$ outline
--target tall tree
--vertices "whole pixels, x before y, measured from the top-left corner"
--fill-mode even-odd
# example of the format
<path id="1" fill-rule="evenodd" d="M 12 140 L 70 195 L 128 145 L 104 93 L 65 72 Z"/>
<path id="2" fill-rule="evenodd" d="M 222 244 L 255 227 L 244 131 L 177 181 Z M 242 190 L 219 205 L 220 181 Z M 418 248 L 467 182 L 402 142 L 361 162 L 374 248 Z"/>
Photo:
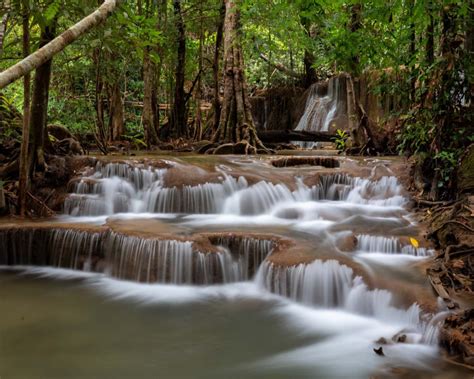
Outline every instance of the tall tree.
<path id="1" fill-rule="evenodd" d="M 52 58 L 51 58 L 38 67 L 35 74 L 30 117 L 29 123 L 32 138 L 29 142 L 30 169 L 35 168 L 31 165 L 36 165 L 37 169 L 44 170 L 46 165 L 44 154 L 45 136 L 47 136 L 47 114 L 52 64 Z M 54 19 L 53 24 L 44 26 L 41 31 L 40 40 L 40 46 L 42 47 L 46 45 L 54 39 L 56 24 Z"/>
<path id="2" fill-rule="evenodd" d="M 158 138 L 155 125 L 156 112 L 154 110 L 154 88 L 156 84 L 156 66 L 153 61 L 151 56 L 153 48 L 150 43 L 144 47 L 143 58 L 143 75 L 144 89 L 143 104 L 142 121 L 144 129 L 145 139 L 148 148 L 158 143 Z M 146 0 L 145 3 L 145 17 L 148 19 L 155 16 L 155 12 L 154 1 Z"/>
<path id="3" fill-rule="evenodd" d="M 8 20 L 10 12 L 10 0 L 5 0 L 1 9 L 2 13 L 2 16 L 0 20 L 0 56 L 2 55 L 3 47 L 3 43 L 7 27 Z"/>
<path id="4" fill-rule="evenodd" d="M 224 96 L 220 118 L 219 128 L 214 136 L 214 141 L 229 142 L 243 142 L 247 145 L 246 152 L 251 153 L 255 153 L 257 148 L 266 149 L 258 137 L 252 117 L 249 99 L 248 97 L 244 72 L 244 62 L 241 42 L 240 29 L 240 12 L 239 7 L 242 0 L 226 0 L 226 7 L 224 27 Z"/>
<path id="5" fill-rule="evenodd" d="M 222 2 L 219 13 L 218 18 L 216 30 L 216 38 L 214 50 L 213 65 L 213 84 L 214 88 L 213 105 L 214 116 L 213 131 L 217 130 L 219 124 L 221 111 L 220 96 L 220 78 L 219 71 L 220 54 L 223 36 L 223 32 L 226 8 L 225 0 L 222 0 Z"/>
<path id="6" fill-rule="evenodd" d="M 177 33 L 177 61 L 175 71 L 175 85 L 173 107 L 171 117 L 171 126 L 172 134 L 176 137 L 183 137 L 187 136 L 186 123 L 187 125 L 186 106 L 186 95 L 184 86 L 185 80 L 186 50 L 186 41 L 185 26 L 182 13 L 181 0 L 174 0 L 173 3 L 175 22 Z"/>
<path id="7" fill-rule="evenodd" d="M 30 130 L 29 124 L 30 110 L 30 73 L 27 73 L 23 78 L 23 91 L 24 89 L 23 108 L 22 139 L 20 153 L 19 176 L 19 212 L 22 217 L 26 215 L 26 202 L 29 177 L 28 153 Z M 30 42 L 29 19 L 29 11 L 27 1 L 23 0 L 22 3 L 22 43 L 23 57 L 27 57 L 30 53 Z"/>

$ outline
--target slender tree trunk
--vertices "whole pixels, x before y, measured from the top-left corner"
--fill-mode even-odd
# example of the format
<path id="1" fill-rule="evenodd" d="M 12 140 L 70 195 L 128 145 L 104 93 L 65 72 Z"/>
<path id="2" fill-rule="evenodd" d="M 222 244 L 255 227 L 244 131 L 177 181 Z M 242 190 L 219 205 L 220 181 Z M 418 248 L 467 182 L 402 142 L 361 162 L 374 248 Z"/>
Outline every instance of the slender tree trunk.
<path id="1" fill-rule="evenodd" d="M 26 201 L 29 178 L 29 159 L 28 155 L 29 139 L 30 130 L 29 126 L 30 108 L 30 74 L 28 73 L 23 78 L 24 89 L 23 110 L 23 117 L 22 136 L 20 156 L 19 175 L 19 212 L 21 217 L 24 217 L 26 213 Z M 22 28 L 23 33 L 22 42 L 23 56 L 26 57 L 30 54 L 30 44 L 29 21 L 29 11 L 24 1 L 22 4 Z"/>
<path id="2" fill-rule="evenodd" d="M 113 85 L 109 86 L 109 140 L 114 141 L 120 140 L 123 134 L 124 130 L 124 108 L 120 86 L 119 82 L 117 81 L 113 83 Z"/>
<path id="3" fill-rule="evenodd" d="M 4 87 L 40 66 L 51 59 L 55 55 L 63 50 L 67 46 L 76 40 L 91 29 L 107 19 L 107 17 L 115 10 L 118 0 L 105 0 L 103 4 L 94 12 L 77 23 L 52 41 L 24 59 L 6 70 L 0 73 L 0 89 Z"/>
<path id="4" fill-rule="evenodd" d="M 222 45 L 224 22 L 226 9 L 225 0 L 223 0 L 221 5 L 219 17 L 217 26 L 215 48 L 214 52 L 213 69 L 214 93 L 213 106 L 214 112 L 214 116 L 213 131 L 215 132 L 218 128 L 220 119 L 221 109 L 221 105 L 219 97 L 220 93 L 219 66 L 221 45 Z"/>
<path id="5" fill-rule="evenodd" d="M 3 49 L 3 44 L 7 27 L 8 20 L 10 11 L 10 0 L 5 0 L 2 8 L 3 14 L 1 19 L 0 20 L 0 56 L 2 55 Z"/>
<path id="6" fill-rule="evenodd" d="M 155 128 L 153 104 L 153 95 L 155 80 L 154 66 L 151 61 L 150 56 L 150 47 L 145 48 L 143 63 L 144 91 L 142 119 L 144 130 L 145 140 L 148 148 L 150 148 L 158 143 L 158 139 Z"/>
<path id="7" fill-rule="evenodd" d="M 303 81 L 303 85 L 308 88 L 312 84 L 317 81 L 317 76 L 316 71 L 314 67 L 314 56 L 309 50 L 305 49 L 304 53 L 303 62 L 305 70 Z M 312 31 L 311 24 L 310 20 L 306 17 L 302 16 L 300 19 L 303 26 L 306 31 L 306 34 L 311 38 L 315 38 Z"/>
<path id="8" fill-rule="evenodd" d="M 177 63 L 175 71 L 175 86 L 173 108 L 171 118 L 171 126 L 172 134 L 176 137 L 187 137 L 186 122 L 186 96 L 184 87 L 185 77 L 186 47 L 185 25 L 182 15 L 181 0 L 174 0 L 173 3 L 174 7 L 175 23 L 178 35 L 177 36 Z"/>
<path id="9" fill-rule="evenodd" d="M 143 106 L 142 117 L 143 129 L 145 137 L 145 142 L 149 150 L 154 145 L 158 144 L 159 112 L 159 107 L 157 97 L 157 88 L 156 66 L 153 62 L 150 56 L 152 52 L 152 48 L 148 45 L 145 49 L 143 56 Z M 145 14 L 147 18 L 154 16 L 154 3 L 147 0 L 145 3 Z"/>
<path id="10" fill-rule="evenodd" d="M 428 63 L 428 64 L 432 65 L 434 62 L 434 27 L 433 4 L 433 0 L 429 0 L 428 3 L 427 7 L 427 11 L 429 16 L 429 21 L 426 32 L 427 36 L 426 47 L 426 59 Z"/>
<path id="11" fill-rule="evenodd" d="M 362 4 L 357 3 L 352 5 L 351 10 L 350 31 L 353 33 L 357 32 L 362 26 Z M 359 54 L 356 53 L 351 56 L 350 70 L 352 75 L 357 75 L 359 71 L 360 58 Z"/>
<path id="12" fill-rule="evenodd" d="M 240 0 L 227 0 L 224 27 L 224 96 L 218 132 L 214 135 L 213 140 L 221 142 L 243 142 L 247 144 L 246 153 L 255 153 L 258 147 L 266 150 L 256 133 L 255 126 L 253 122 L 244 73 L 244 64 L 239 31 L 240 26 L 239 21 L 240 15 L 239 10 Z"/>
<path id="13" fill-rule="evenodd" d="M 202 3 L 199 3 L 200 29 L 199 39 L 198 60 L 198 78 L 196 94 L 196 107 L 195 128 L 194 139 L 198 141 L 202 139 L 202 114 L 201 110 L 202 90 L 202 83 L 203 57 L 204 32 L 203 27 L 203 18 Z"/>
<path id="14" fill-rule="evenodd" d="M 31 136 L 30 145 L 30 168 L 37 168 L 41 170 L 45 170 L 45 159 L 44 155 L 45 135 L 47 135 L 47 114 L 52 64 L 51 58 L 36 69 L 31 106 L 30 120 L 29 120 Z M 40 46 L 44 46 L 54 39 L 55 25 L 45 27 L 40 36 Z"/>
<path id="15" fill-rule="evenodd" d="M 415 0 L 410 0 L 409 6 L 410 12 L 409 17 L 410 15 L 410 34 L 409 57 L 409 67 L 412 67 L 412 71 L 414 66 L 416 50 L 416 33 L 414 20 L 414 16 Z M 416 78 L 414 73 L 412 72 L 411 77 L 412 77 L 410 85 L 410 97 L 412 102 L 416 101 L 415 100 L 416 90 Z"/>
<path id="16" fill-rule="evenodd" d="M 93 59 L 95 66 L 96 71 L 95 74 L 95 89 L 94 106 L 96 114 L 96 141 L 100 150 L 105 154 L 107 154 L 107 148 L 108 134 L 105 126 L 104 107 L 104 100 L 103 96 L 104 88 L 104 83 L 102 77 L 102 54 L 100 48 L 96 48 L 93 53 Z"/>

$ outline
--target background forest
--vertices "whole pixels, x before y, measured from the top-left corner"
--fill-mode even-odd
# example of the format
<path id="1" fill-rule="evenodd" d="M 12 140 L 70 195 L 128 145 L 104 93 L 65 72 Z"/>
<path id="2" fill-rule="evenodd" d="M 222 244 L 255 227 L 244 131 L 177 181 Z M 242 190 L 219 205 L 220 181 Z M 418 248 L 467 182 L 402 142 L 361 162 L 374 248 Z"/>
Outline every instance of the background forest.
<path id="1" fill-rule="evenodd" d="M 366 75 L 371 92 L 397 98 L 400 105 L 390 110 L 390 117 L 395 117 L 399 153 L 420 154 L 423 164 L 436 172 L 435 187 L 447 190 L 452 184 L 451 175 L 462 152 L 474 139 L 472 127 L 473 51 L 474 40 L 473 1 L 433 0 L 351 1 L 301 0 L 291 1 L 243 0 L 234 2 L 248 93 L 252 96 L 276 88 L 307 88 L 314 83 L 345 72 L 354 78 Z M 126 141 L 131 149 L 151 148 L 164 141 L 174 141 L 170 148 L 175 148 L 185 141 L 210 140 L 218 127 L 224 93 L 223 82 L 223 59 L 225 2 L 210 0 L 138 0 L 122 2 L 106 21 L 53 58 L 51 75 L 43 89 L 46 93 L 47 114 L 40 122 L 50 125 L 63 125 L 76 136 L 84 147 L 95 145 L 105 154 L 114 148 L 114 141 Z M 5 0 L 1 9 L 0 44 L 0 70 L 6 69 L 100 6 L 101 1 L 73 0 Z M 24 106 L 24 83 L 17 81 L 2 91 L 4 107 L 22 110 Z M 21 126 L 4 123 L 0 139 L 21 138 Z M 365 115 L 362 108 L 357 113 L 362 123 Z"/>

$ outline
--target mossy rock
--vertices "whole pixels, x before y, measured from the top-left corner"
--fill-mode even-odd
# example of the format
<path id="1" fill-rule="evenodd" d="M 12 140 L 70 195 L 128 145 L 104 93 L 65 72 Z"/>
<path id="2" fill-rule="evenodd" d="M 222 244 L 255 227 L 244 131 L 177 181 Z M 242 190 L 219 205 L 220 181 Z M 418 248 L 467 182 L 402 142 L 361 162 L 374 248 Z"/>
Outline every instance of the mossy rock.
<path id="1" fill-rule="evenodd" d="M 470 193 L 474 192 L 474 144 L 471 144 L 461 158 L 457 173 L 457 186 L 460 193 Z"/>

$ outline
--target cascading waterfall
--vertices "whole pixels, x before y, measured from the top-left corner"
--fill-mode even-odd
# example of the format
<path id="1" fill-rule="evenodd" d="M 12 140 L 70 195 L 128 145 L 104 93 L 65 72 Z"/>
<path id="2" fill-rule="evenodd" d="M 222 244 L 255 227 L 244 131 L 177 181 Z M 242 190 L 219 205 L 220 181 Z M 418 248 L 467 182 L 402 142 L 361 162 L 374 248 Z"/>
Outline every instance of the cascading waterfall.
<path id="1" fill-rule="evenodd" d="M 336 76 L 331 78 L 326 82 L 313 84 L 310 88 L 310 92 L 305 105 L 305 110 L 295 129 L 297 131 L 329 131 L 331 124 L 338 118 L 343 117 L 347 119 L 347 96 L 345 86 L 345 76 Z M 314 148 L 315 142 L 299 142 L 293 142 L 304 148 Z M 341 129 L 345 129 L 343 126 Z"/>
<path id="2" fill-rule="evenodd" d="M 0 251 L 4 252 L 0 256 L 0 265 L 29 265 L 48 266 L 90 271 L 93 259 L 100 257 L 100 248 L 102 241 L 102 234 L 100 233 L 76 230 L 58 229 L 17 229 L 5 231 L 0 233 Z"/>
<path id="3" fill-rule="evenodd" d="M 310 93 L 307 100 L 304 113 L 299 122 L 295 130 L 314 131 L 328 131 L 331 122 L 336 116 L 339 111 L 345 111 L 345 94 L 341 85 L 343 85 L 339 77 L 333 77 L 326 83 L 321 84 L 319 83 L 313 84 L 310 88 Z"/>
<path id="4" fill-rule="evenodd" d="M 118 163 L 109 163 L 105 165 L 98 163 L 94 174 L 75 183 L 74 192 L 65 199 L 64 213 L 74 216 L 88 216 L 109 215 L 117 213 L 138 213 L 142 212 L 157 213 L 211 214 L 217 213 L 243 215 L 256 215 L 269 212 L 276 204 L 325 200 L 344 201 L 351 203 L 401 206 L 406 201 L 402 194 L 402 188 L 395 177 L 383 177 L 377 181 L 360 178 L 354 178 L 342 173 L 321 175 L 319 183 L 310 187 L 306 186 L 301 179 L 297 178 L 297 189 L 292 190 L 284 184 L 274 184 L 263 180 L 251 186 L 244 177 L 235 178 L 229 175 L 223 174 L 220 183 L 205 183 L 193 186 L 185 185 L 180 188 L 174 187 L 165 187 L 163 179 L 167 169 L 140 168 Z"/>
<path id="5" fill-rule="evenodd" d="M 112 277 L 143 282 L 155 282 L 179 284 L 196 284 L 207 285 L 219 283 L 228 283 L 248 280 L 253 277 L 261 263 L 272 250 L 273 241 L 248 238 L 222 238 L 218 240 L 218 251 L 207 252 L 195 251 L 192 241 L 147 239 L 110 232 L 95 232 L 61 229 L 31 229 L 8 230 L 0 232 L 0 251 L 8 253 L 0 255 L 0 265 L 18 266 L 35 265 L 89 271 L 104 272 Z"/>
<path id="6" fill-rule="evenodd" d="M 271 292 L 311 306 L 315 306 L 319 308 L 339 308 L 349 312 L 371 317 L 388 322 L 392 322 L 414 326 L 413 333 L 419 335 L 418 340 L 410 341 L 417 343 L 421 341 L 428 343 L 435 344 L 437 340 L 437 331 L 441 319 L 435 317 L 431 318 L 424 314 L 418 305 L 414 304 L 405 310 L 397 308 L 392 305 L 393 296 L 388 290 L 376 289 L 370 290 L 360 276 L 355 276 L 351 268 L 334 260 L 321 261 L 317 259 L 311 263 L 292 266 L 288 267 L 275 265 L 269 262 L 263 262 L 256 276 L 256 283 L 263 288 Z"/>
<path id="7" fill-rule="evenodd" d="M 358 235 L 357 238 L 358 242 L 357 246 L 358 250 L 365 252 L 372 253 L 395 254 L 399 254 L 423 257 L 431 256 L 434 252 L 433 250 L 422 247 L 415 247 L 409 244 L 403 245 L 399 238 L 367 235 Z"/>

